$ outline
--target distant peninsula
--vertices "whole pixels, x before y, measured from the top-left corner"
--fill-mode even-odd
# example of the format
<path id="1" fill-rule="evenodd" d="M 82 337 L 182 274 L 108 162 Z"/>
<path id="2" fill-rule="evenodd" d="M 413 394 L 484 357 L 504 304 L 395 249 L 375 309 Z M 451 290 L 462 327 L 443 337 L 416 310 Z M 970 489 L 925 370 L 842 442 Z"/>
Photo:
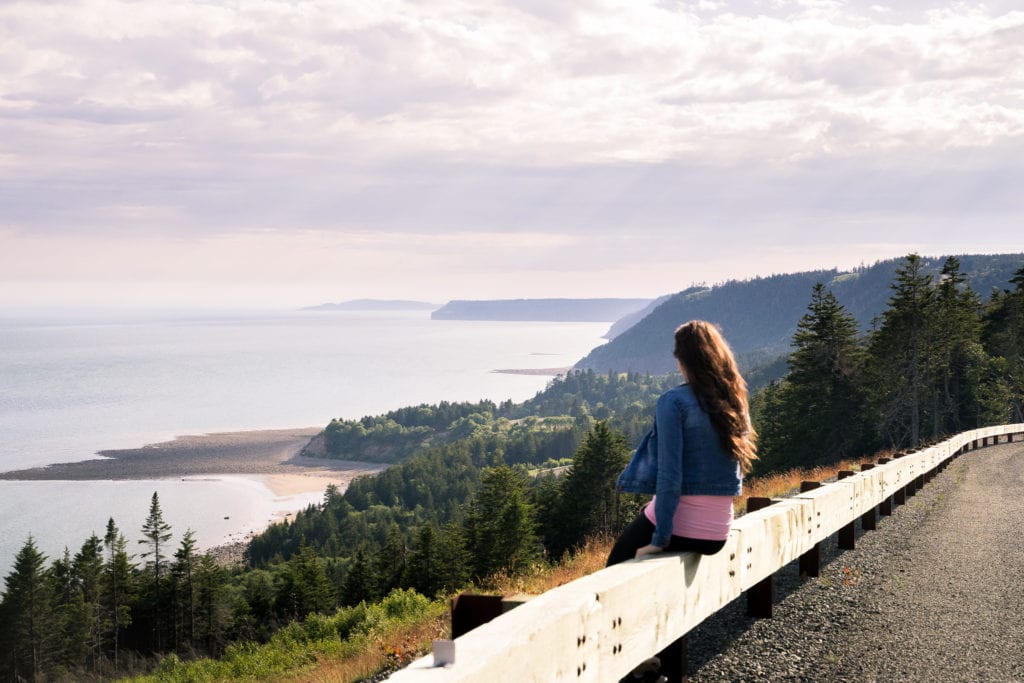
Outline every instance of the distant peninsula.
<path id="1" fill-rule="evenodd" d="M 315 306 L 305 307 L 300 310 L 315 311 L 394 311 L 433 310 L 438 308 L 440 304 L 419 301 L 399 300 L 358 299 L 337 303 L 326 303 Z"/>
<path id="2" fill-rule="evenodd" d="M 602 298 L 598 299 L 522 299 L 500 300 L 452 300 L 431 314 L 431 319 L 440 320 L 534 321 L 555 322 L 613 322 L 650 304 L 651 299 L 632 299 Z"/>

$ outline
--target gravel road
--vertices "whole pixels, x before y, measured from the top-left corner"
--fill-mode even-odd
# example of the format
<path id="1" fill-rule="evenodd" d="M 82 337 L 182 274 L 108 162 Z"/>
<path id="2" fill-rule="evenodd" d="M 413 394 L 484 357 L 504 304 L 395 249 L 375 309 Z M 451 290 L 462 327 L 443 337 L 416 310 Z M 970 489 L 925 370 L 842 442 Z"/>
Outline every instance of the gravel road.
<path id="1" fill-rule="evenodd" d="M 839 551 L 835 535 L 823 542 L 821 578 L 799 578 L 795 561 L 777 574 L 774 619 L 754 620 L 745 616 L 745 598 L 735 601 L 692 632 L 688 639 L 691 681 L 766 681 L 783 680 L 846 681 L 1024 681 L 1024 449 L 1024 442 L 988 447 L 961 456 L 889 517 L 880 517 L 877 531 L 861 532 L 859 523 L 855 550 Z"/>

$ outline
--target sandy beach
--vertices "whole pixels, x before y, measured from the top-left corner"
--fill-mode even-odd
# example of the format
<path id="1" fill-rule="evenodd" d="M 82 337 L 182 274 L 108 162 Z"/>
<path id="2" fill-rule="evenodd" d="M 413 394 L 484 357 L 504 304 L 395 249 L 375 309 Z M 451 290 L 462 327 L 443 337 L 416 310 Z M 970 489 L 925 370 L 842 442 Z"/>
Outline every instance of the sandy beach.
<path id="1" fill-rule="evenodd" d="M 179 436 L 174 441 L 146 445 L 140 448 L 102 451 L 98 453 L 101 458 L 0 473 L 0 479 L 15 480 L 98 480 L 143 479 L 208 475 L 266 475 L 265 480 L 269 487 L 281 496 L 323 488 L 329 483 L 343 483 L 360 474 L 380 471 L 384 466 L 371 463 L 314 458 L 301 455 L 304 448 L 322 429 L 312 428 L 263 430 Z"/>

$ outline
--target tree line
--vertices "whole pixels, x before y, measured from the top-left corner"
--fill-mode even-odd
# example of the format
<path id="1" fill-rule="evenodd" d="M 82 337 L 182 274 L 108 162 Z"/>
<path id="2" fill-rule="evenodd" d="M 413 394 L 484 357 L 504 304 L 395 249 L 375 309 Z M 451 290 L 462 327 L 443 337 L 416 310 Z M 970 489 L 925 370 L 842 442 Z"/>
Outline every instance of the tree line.
<path id="1" fill-rule="evenodd" d="M 753 399 L 755 423 L 760 433 L 758 472 L 829 463 L 886 449 L 907 449 L 938 440 L 947 435 L 985 425 L 1024 421 L 1024 266 L 1016 271 L 1005 288 L 994 289 L 985 302 L 972 288 L 955 257 L 947 257 L 937 278 L 925 271 L 920 257 L 912 253 L 896 268 L 887 307 L 864 334 L 839 299 L 820 282 L 813 287 L 807 311 L 797 325 L 787 376 L 756 393 Z"/>

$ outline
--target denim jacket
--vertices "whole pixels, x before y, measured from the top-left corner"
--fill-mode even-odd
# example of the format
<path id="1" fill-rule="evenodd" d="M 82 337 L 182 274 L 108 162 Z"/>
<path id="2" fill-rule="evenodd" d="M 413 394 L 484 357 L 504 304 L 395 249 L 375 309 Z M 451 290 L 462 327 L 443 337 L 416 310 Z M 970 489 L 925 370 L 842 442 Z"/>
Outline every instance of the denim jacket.
<path id="1" fill-rule="evenodd" d="M 739 463 L 724 450 L 709 417 L 700 405 L 695 394 L 686 383 L 665 392 L 657 402 L 654 427 L 646 434 L 617 483 L 618 490 L 635 493 L 655 494 L 655 530 L 651 543 L 662 548 L 670 542 L 673 517 L 681 495 L 714 495 L 733 496 L 741 494 L 742 476 Z"/>

